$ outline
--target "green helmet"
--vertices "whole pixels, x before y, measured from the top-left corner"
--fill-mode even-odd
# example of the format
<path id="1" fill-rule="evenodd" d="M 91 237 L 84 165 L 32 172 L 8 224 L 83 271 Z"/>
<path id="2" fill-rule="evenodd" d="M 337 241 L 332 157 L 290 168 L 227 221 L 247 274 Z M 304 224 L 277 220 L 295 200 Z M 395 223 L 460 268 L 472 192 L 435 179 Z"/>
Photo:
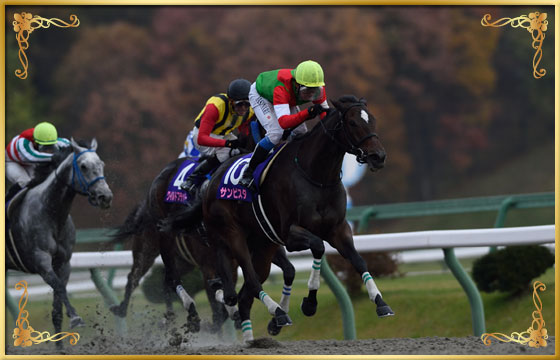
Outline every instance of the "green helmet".
<path id="1" fill-rule="evenodd" d="M 33 136 L 34 140 L 37 144 L 44 145 L 52 145 L 57 143 L 57 139 L 58 137 L 56 128 L 50 123 L 46 122 L 42 122 L 38 124 L 34 127 Z"/>
<path id="2" fill-rule="evenodd" d="M 325 85 L 324 80 L 324 76 L 323 71 L 320 65 L 316 62 L 311 60 L 307 60 L 299 64 L 295 70 L 295 78 L 296 82 L 302 85 L 309 87 L 317 87 Z"/>

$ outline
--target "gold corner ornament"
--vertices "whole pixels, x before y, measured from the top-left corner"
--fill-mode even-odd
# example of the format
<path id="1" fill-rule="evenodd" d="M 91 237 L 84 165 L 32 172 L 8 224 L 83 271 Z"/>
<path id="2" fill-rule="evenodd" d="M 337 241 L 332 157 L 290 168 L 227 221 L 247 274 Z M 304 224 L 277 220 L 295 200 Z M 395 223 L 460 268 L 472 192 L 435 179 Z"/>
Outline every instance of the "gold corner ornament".
<path id="1" fill-rule="evenodd" d="M 482 26 L 491 27 L 501 27 L 510 24 L 515 28 L 521 27 L 526 29 L 531 34 L 533 39 L 532 46 L 536 51 L 533 60 L 533 74 L 536 79 L 543 77 L 546 73 L 546 69 L 537 69 L 542 57 L 542 44 L 545 38 L 544 32 L 546 32 L 548 26 L 547 13 L 531 12 L 528 16 L 524 15 L 514 18 L 502 18 L 493 22 L 490 22 L 491 18 L 490 14 L 485 14 L 481 21 Z"/>
<path id="2" fill-rule="evenodd" d="M 486 333 L 481 336 L 483 343 L 488 346 L 491 344 L 491 337 L 503 342 L 515 342 L 524 345 L 528 345 L 533 348 L 546 347 L 547 345 L 546 339 L 548 339 L 547 329 L 545 327 L 545 322 L 542 315 L 542 303 L 537 293 L 537 290 L 543 291 L 546 290 L 546 286 L 540 281 L 536 281 L 533 286 L 534 289 L 533 294 L 533 300 L 536 310 L 532 312 L 533 321 L 530 327 L 525 331 L 520 333 L 516 332 L 512 333 L 510 336 L 500 333 L 492 333 L 490 334 Z"/>
<path id="3" fill-rule="evenodd" d="M 76 333 L 63 332 L 55 334 L 51 336 L 49 332 L 46 331 L 42 332 L 34 330 L 29 324 L 29 322 L 27 318 L 29 314 L 25 307 L 27 303 L 28 294 L 27 289 L 27 282 L 24 279 L 15 285 L 16 290 L 24 289 L 24 292 L 20 298 L 19 303 L 19 313 L 14 330 L 12 337 L 14 340 L 14 346 L 26 347 L 48 341 L 54 341 L 54 342 L 62 340 L 67 337 L 71 337 L 69 341 L 71 345 L 75 345 L 79 341 L 80 335 Z"/>
<path id="4" fill-rule="evenodd" d="M 42 28 L 48 28 L 52 25 L 62 28 L 73 27 L 79 27 L 80 22 L 76 15 L 71 14 L 70 18 L 71 24 L 56 18 L 47 19 L 37 15 L 34 16 L 30 13 L 23 12 L 21 13 L 15 13 L 14 16 L 13 26 L 16 33 L 16 37 L 19 47 L 19 58 L 24 70 L 18 69 L 15 71 L 15 75 L 21 79 L 26 79 L 27 77 L 28 60 L 25 51 L 29 46 L 28 40 L 30 35 L 35 29 Z"/>

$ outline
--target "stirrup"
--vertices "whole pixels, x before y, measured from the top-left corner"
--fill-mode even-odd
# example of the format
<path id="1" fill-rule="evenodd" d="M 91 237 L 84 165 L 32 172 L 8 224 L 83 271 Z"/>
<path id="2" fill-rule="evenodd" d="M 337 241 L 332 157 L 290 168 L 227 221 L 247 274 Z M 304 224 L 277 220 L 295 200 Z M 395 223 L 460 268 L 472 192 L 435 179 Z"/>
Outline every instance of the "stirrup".
<path id="1" fill-rule="evenodd" d="M 253 192 L 257 191 L 256 190 L 254 177 L 253 179 L 252 175 L 250 178 L 241 178 L 238 184 L 239 185 L 248 189 Z"/>
<path id="2" fill-rule="evenodd" d="M 191 181 L 186 180 L 182 183 L 181 183 L 179 187 L 183 190 L 189 193 L 189 194 L 193 192 L 194 191 L 196 187 L 195 183 Z"/>

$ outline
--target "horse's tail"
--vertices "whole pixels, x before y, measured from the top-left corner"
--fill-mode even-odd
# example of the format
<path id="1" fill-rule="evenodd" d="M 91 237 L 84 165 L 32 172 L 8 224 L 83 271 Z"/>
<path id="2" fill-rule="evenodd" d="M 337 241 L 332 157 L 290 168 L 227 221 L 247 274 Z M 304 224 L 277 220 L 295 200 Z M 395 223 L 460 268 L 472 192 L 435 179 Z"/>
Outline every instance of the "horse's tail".
<path id="1" fill-rule="evenodd" d="M 168 216 L 161 220 L 157 224 L 158 230 L 162 232 L 166 232 L 171 234 L 175 234 L 183 231 L 197 228 L 200 224 L 203 218 L 202 203 L 202 197 L 197 194 L 193 200 L 187 205 L 181 207 L 174 211 L 169 213 Z"/>
<path id="2" fill-rule="evenodd" d="M 145 224 L 144 207 L 144 202 L 140 202 L 142 203 L 137 204 L 127 216 L 124 223 L 120 226 L 114 228 L 115 232 L 109 236 L 113 239 L 109 243 L 113 244 L 118 243 L 122 243 L 128 238 L 133 235 L 138 234 L 143 230 Z"/>

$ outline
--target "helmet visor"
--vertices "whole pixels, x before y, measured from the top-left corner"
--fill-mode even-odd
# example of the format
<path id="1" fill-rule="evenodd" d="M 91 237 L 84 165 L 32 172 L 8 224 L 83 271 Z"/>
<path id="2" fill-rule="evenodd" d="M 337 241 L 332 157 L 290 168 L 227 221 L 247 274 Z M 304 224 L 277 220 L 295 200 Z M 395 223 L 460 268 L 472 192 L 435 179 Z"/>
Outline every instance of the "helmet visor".
<path id="1" fill-rule="evenodd" d="M 322 87 L 309 87 L 301 85 L 299 89 L 298 94 L 299 99 L 305 101 L 315 101 L 319 99 L 320 99 L 322 92 Z"/>

